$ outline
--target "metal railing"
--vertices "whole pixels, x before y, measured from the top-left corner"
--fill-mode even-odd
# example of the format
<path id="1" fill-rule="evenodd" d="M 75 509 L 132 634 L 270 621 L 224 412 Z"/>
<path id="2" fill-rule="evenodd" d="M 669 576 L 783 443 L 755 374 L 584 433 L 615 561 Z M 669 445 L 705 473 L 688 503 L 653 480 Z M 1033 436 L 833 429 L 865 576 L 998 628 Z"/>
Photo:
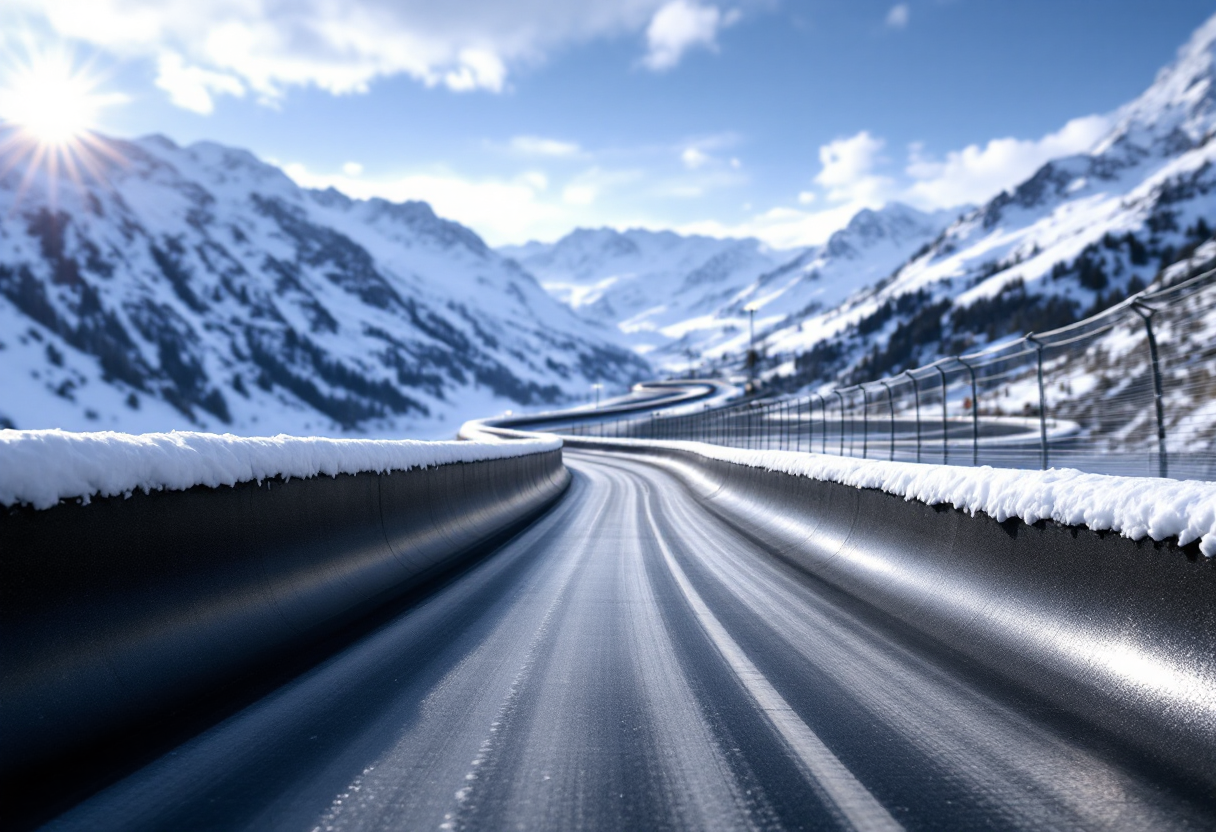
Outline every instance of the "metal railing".
<path id="1" fill-rule="evenodd" d="M 947 357 L 891 377 L 789 398 L 745 401 L 728 407 L 674 415 L 660 413 L 568 428 L 573 434 L 662 439 L 686 439 L 744 448 L 805 451 L 901 461 L 1024 468 L 1072 467 L 1093 472 L 1216 480 L 1216 273 L 1215 269 L 1172 286 L 1141 292 L 1094 316 L 1062 328 L 1003 341 L 977 352 Z"/>

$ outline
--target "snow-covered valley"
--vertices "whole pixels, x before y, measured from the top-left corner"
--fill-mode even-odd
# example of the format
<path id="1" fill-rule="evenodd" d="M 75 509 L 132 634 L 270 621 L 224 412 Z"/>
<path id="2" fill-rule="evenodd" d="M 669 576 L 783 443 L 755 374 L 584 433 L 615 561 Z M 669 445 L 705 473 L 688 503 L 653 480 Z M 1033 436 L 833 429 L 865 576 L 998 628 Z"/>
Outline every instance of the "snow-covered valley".
<path id="1" fill-rule="evenodd" d="M 427 204 L 352 200 L 335 191 L 309 191 L 246 152 L 204 142 L 183 148 L 160 136 L 132 142 L 95 138 L 81 164 L 57 171 L 9 148 L 0 188 L 0 425 L 24 428 L 115 429 L 135 432 L 186 429 L 255 434 L 452 436 L 464 419 L 513 408 L 547 406 L 586 396 L 593 382 L 621 386 L 649 375 L 646 362 L 622 346 L 615 330 L 589 325 L 543 291 L 531 275 L 491 249 L 469 228 L 436 216 Z"/>
<path id="2" fill-rule="evenodd" d="M 82 163 L 57 170 L 7 149 L 0 188 L 0 425 L 141 431 L 181 429 L 330 435 L 447 436 L 468 416 L 566 403 L 586 396 L 593 383 L 619 387 L 654 374 L 740 371 L 749 347 L 749 316 L 754 314 L 763 377 L 777 390 L 808 390 L 874 379 L 1032 331 L 1051 329 L 1101 311 L 1166 274 L 1202 270 L 1216 221 L 1215 17 L 1199 29 L 1143 95 L 1109 116 L 1110 131 L 1088 152 L 1048 162 L 1027 180 L 978 206 L 927 212 L 897 202 L 861 211 L 822 245 L 778 251 L 757 240 L 685 236 L 670 231 L 579 229 L 556 241 L 490 249 L 472 230 L 435 214 L 426 203 L 353 200 L 334 190 L 307 190 L 249 153 L 205 142 L 182 148 L 159 136 L 129 141 L 94 138 Z"/>

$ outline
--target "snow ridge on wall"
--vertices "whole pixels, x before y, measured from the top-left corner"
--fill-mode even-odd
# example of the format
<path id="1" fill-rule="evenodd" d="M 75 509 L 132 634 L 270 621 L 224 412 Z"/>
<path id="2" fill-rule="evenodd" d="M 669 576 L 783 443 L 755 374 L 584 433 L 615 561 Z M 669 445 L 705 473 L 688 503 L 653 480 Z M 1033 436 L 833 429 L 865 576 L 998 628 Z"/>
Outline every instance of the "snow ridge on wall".
<path id="1" fill-rule="evenodd" d="M 556 450 L 563 445 L 558 438 L 537 438 L 516 442 L 488 443 L 483 442 L 347 439 L 281 436 L 251 438 L 194 432 L 149 433 L 140 435 L 111 432 L 77 433 L 59 430 L 0 430 L 0 506 L 27 505 L 44 510 L 64 499 L 79 498 L 86 503 L 93 497 L 128 495 L 135 491 L 184 490 L 198 485 L 214 487 L 281 477 L 285 479 L 370 472 L 383 473 L 462 462 L 473 462 L 522 456 Z"/>
<path id="2" fill-rule="evenodd" d="M 1101 531 L 1113 531 L 1135 541 L 1148 536 L 1157 541 L 1176 537 L 1181 546 L 1198 540 L 1202 555 L 1216 557 L 1216 483 L 1210 482 L 1100 475 L 1060 467 L 1042 471 L 866 460 L 803 452 L 745 450 L 684 441 L 662 442 L 619 439 L 595 439 L 596 443 L 644 447 L 662 447 L 691 452 L 712 459 L 861 488 L 872 488 L 931 505 L 948 504 L 974 515 L 981 512 L 1000 522 L 1016 517 L 1029 524 L 1044 520 Z"/>

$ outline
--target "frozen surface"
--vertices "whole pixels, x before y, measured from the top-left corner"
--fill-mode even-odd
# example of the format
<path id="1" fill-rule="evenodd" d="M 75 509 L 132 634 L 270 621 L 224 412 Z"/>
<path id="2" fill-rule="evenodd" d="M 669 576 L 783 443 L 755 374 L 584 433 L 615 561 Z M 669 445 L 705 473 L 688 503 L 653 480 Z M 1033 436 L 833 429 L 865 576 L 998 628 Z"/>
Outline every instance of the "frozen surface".
<path id="1" fill-rule="evenodd" d="M 136 490 L 183 490 L 198 485 L 214 487 L 277 477 L 292 478 L 390 471 L 521 456 L 561 448 L 561 440 L 552 437 L 505 443 L 442 441 L 343 439 L 285 436 L 253 438 L 194 432 L 149 433 L 140 435 L 112 432 L 76 433 L 58 430 L 0 430 L 0 505 L 27 504 L 39 509 L 51 507 L 62 499 L 129 494 Z"/>
<path id="2" fill-rule="evenodd" d="M 1158 541 L 1176 537 L 1182 546 L 1198 540 L 1200 551 L 1207 557 L 1216 556 L 1216 483 L 1094 474 L 1060 467 L 1042 471 L 878 461 L 799 452 L 744 450 L 691 442 L 656 442 L 621 439 L 596 439 L 606 444 L 678 448 L 713 459 L 862 488 L 873 488 L 931 505 L 948 504 L 973 514 L 983 512 L 1000 522 L 1015 516 L 1030 524 L 1044 519 L 1099 531 L 1111 530 L 1136 541 L 1146 536 Z"/>

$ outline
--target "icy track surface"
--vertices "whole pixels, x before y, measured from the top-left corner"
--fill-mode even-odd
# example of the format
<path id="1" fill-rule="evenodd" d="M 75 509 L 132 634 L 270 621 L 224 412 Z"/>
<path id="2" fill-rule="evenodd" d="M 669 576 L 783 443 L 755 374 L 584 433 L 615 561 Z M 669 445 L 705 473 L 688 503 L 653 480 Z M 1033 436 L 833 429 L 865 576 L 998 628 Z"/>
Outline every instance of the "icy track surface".
<path id="1" fill-rule="evenodd" d="M 1041 471 L 868 460 L 802 452 L 745 450 L 684 441 L 663 442 L 605 438 L 593 440 L 607 444 L 646 447 L 664 447 L 689 451 L 708 458 L 856 487 L 877 489 L 931 505 L 947 503 L 974 515 L 980 511 L 1001 522 L 1014 516 L 1029 524 L 1045 520 L 1102 531 L 1111 530 L 1136 541 L 1146 536 L 1158 541 L 1176 537 L 1181 546 L 1198 540 L 1201 553 L 1207 557 L 1216 556 L 1216 483 L 1094 474 L 1062 467 Z"/>
<path id="2" fill-rule="evenodd" d="M 0 430 L 0 505 L 28 504 L 40 510 L 56 505 L 61 499 L 115 496 L 139 491 L 184 490 L 198 485 L 215 487 L 278 477 L 291 478 L 392 471 L 521 456 L 559 449 L 562 443 L 557 437 L 500 443 L 442 441 L 343 439 L 286 436 L 255 438 L 192 432 L 153 433 L 138 435 L 113 432 L 76 433 L 58 430 Z"/>

